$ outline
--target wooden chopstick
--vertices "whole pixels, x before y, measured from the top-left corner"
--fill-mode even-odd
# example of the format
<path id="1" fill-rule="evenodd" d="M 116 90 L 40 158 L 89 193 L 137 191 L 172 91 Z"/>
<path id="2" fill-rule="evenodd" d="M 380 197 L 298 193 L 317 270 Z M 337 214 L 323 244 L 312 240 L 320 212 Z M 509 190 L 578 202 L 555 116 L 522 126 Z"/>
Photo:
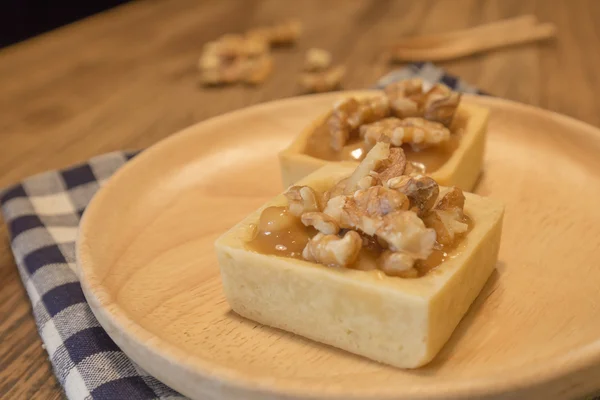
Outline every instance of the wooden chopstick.
<path id="1" fill-rule="evenodd" d="M 410 42 L 394 46 L 391 53 L 392 61 L 440 61 L 458 58 L 504 47 L 549 39 L 556 36 L 556 27 L 549 23 L 534 25 L 535 21 L 530 15 L 516 19 L 508 20 L 455 32 L 438 35 L 430 35 L 426 37 L 415 38 Z"/>

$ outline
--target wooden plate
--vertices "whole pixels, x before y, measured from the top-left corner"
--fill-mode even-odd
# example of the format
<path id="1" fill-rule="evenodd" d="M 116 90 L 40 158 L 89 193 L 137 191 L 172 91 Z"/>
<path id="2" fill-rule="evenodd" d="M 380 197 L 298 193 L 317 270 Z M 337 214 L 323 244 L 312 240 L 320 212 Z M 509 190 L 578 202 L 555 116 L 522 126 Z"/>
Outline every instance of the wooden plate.
<path id="1" fill-rule="evenodd" d="M 571 398 L 600 388 L 600 136 L 600 132 L 589 125 L 536 108 L 497 99 L 466 96 L 465 100 L 489 106 L 492 110 L 484 175 L 476 192 L 503 200 L 507 207 L 498 268 L 444 349 L 429 366 L 415 371 L 395 369 L 240 318 L 231 312 L 223 296 L 213 244 L 216 237 L 282 189 L 276 155 L 310 120 L 326 110 L 339 94 L 327 94 L 268 103 L 227 114 L 186 129 L 142 153 L 118 172 L 96 196 L 84 215 L 77 246 L 80 278 L 85 293 L 96 316 L 115 342 L 134 360 L 159 379 L 188 396 L 199 399 L 418 399 L 479 398 L 494 399 Z"/>

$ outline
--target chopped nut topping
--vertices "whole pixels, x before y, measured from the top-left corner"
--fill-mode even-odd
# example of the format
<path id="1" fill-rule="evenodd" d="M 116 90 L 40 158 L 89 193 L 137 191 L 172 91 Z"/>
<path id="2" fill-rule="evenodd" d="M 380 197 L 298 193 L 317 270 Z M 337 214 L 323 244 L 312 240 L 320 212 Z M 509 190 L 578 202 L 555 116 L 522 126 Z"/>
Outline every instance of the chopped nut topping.
<path id="1" fill-rule="evenodd" d="M 285 194 L 289 204 L 289 210 L 293 215 L 300 216 L 304 213 L 318 211 L 320 210 L 318 198 L 314 190 L 307 186 L 291 186 Z"/>
<path id="2" fill-rule="evenodd" d="M 406 195 L 397 191 L 386 188 L 382 186 L 374 186 L 367 189 L 356 191 L 353 196 L 356 205 L 360 210 L 364 210 L 368 216 L 383 216 L 397 210 L 407 210 L 409 206 L 409 200 Z"/>
<path id="3" fill-rule="evenodd" d="M 384 90 L 389 99 L 393 115 L 399 118 L 416 117 L 423 117 L 428 120 L 441 123 L 447 127 L 450 126 L 461 97 L 460 93 L 455 92 L 443 84 L 435 84 L 430 90 L 425 93 L 423 91 L 423 82 L 419 79 L 411 79 L 393 83 L 387 86 Z"/>
<path id="4" fill-rule="evenodd" d="M 463 211 L 465 198 L 463 192 L 458 188 L 454 187 L 442 197 L 430 212 L 426 213 L 423 219 L 426 225 L 435 230 L 437 236 L 437 240 L 441 245 L 448 246 L 453 243 L 457 234 L 465 233 L 468 229 L 468 224 L 464 222 L 465 217 Z"/>
<path id="5" fill-rule="evenodd" d="M 378 183 L 378 179 L 373 176 L 366 176 L 362 178 L 357 182 L 357 189 L 367 189 L 371 187 L 376 185 Z"/>
<path id="6" fill-rule="evenodd" d="M 421 98 L 423 94 L 423 81 L 420 79 L 410 79 L 408 80 L 398 81 L 386 86 L 384 90 L 389 99 L 392 112 L 393 115 L 399 118 L 414 117 L 422 115 L 420 109 Z"/>
<path id="7" fill-rule="evenodd" d="M 385 117 L 389 112 L 389 106 L 386 96 L 375 96 L 371 98 L 358 100 L 354 98 L 346 98 L 337 102 L 334 106 L 332 114 L 328 121 L 329 130 L 332 138 L 331 145 L 334 150 L 340 151 L 350 138 L 358 132 L 358 128 L 363 124 L 372 122 Z"/>
<path id="8" fill-rule="evenodd" d="M 332 62 L 332 58 L 331 53 L 323 49 L 315 48 L 310 48 L 306 53 L 305 57 L 304 66 L 304 70 L 309 72 L 320 71 L 324 70 L 330 67 Z"/>
<path id="9" fill-rule="evenodd" d="M 358 112 L 349 115 L 349 123 L 356 129 L 362 125 L 370 123 L 386 117 L 389 115 L 390 110 L 389 101 L 385 95 L 374 95 L 374 96 L 360 100 L 359 105 Z"/>
<path id="10" fill-rule="evenodd" d="M 384 251 L 378 260 L 379 268 L 385 273 L 390 276 L 396 276 L 404 278 L 412 278 L 417 277 L 418 271 L 414 268 L 415 260 L 410 256 L 404 253 L 398 252 Z"/>
<path id="11" fill-rule="evenodd" d="M 393 118 L 388 118 L 369 124 L 361 126 L 360 130 L 360 134 L 364 139 L 367 144 L 371 145 L 378 142 L 383 142 L 390 143 L 395 146 L 401 146 L 406 143 L 422 148 L 440 144 L 450 139 L 450 131 L 440 123 L 429 121 L 425 119 L 412 117 L 403 119 Z"/>
<path id="12" fill-rule="evenodd" d="M 449 191 L 444 194 L 434 208 L 444 210 L 458 209 L 462 211 L 464 209 L 465 197 L 461 189 L 457 187 L 452 187 Z"/>
<path id="13" fill-rule="evenodd" d="M 461 98 L 461 94 L 453 91 L 445 85 L 440 84 L 436 84 L 424 95 L 423 116 L 428 120 L 438 122 L 446 126 L 450 126 Z"/>
<path id="14" fill-rule="evenodd" d="M 322 93 L 332 91 L 338 89 L 341 85 L 342 80 L 346 72 L 346 67 L 339 65 L 320 72 L 308 72 L 301 75 L 299 83 L 305 92 L 312 93 Z"/>
<path id="15" fill-rule="evenodd" d="M 386 186 L 403 193 L 410 199 L 411 207 L 416 207 L 417 211 L 420 216 L 423 215 L 433 207 L 439 194 L 439 185 L 430 177 L 422 175 L 408 176 L 405 175 L 393 178 L 386 181 Z"/>
<path id="16" fill-rule="evenodd" d="M 338 233 L 340 229 L 335 220 L 328 215 L 320 212 L 307 212 L 301 215 L 301 219 L 302 223 L 306 226 L 312 226 L 320 232 L 324 234 L 330 235 L 334 235 Z"/>
<path id="17" fill-rule="evenodd" d="M 389 152 L 389 156 L 381 163 L 376 167 L 373 170 L 382 183 L 386 182 L 391 179 L 396 177 L 401 176 L 405 173 L 406 165 L 407 165 L 405 153 L 402 148 L 390 148 Z"/>
<path id="18" fill-rule="evenodd" d="M 426 259 L 431 253 L 436 240 L 436 232 L 432 229 L 427 228 L 421 219 L 413 211 L 397 211 L 383 216 L 383 223 L 377 230 L 375 235 L 384 240 L 392 251 L 400 251 L 408 254 L 416 259 Z"/>
<path id="19" fill-rule="evenodd" d="M 356 190 L 359 182 L 364 178 L 371 175 L 372 171 L 375 171 L 383 162 L 389 158 L 390 154 L 390 149 L 389 144 L 383 143 L 377 143 L 367 154 L 345 183 L 344 192 L 346 194 L 351 194 Z"/>
<path id="20" fill-rule="evenodd" d="M 329 200 L 324 212 L 336 221 L 341 228 L 358 230 L 368 235 L 376 236 L 384 241 L 392 251 L 403 251 L 418 259 L 427 258 L 431 252 L 436 239 L 435 230 L 426 228 L 421 219 L 413 211 L 406 211 L 407 201 L 400 202 L 400 198 L 384 198 L 380 202 L 367 195 L 358 203 L 355 198 L 350 196 L 338 196 Z M 374 192 L 372 187 L 368 191 Z"/>
<path id="21" fill-rule="evenodd" d="M 310 240 L 303 251 L 304 260 L 316 262 L 326 265 L 344 267 L 349 266 L 355 262 L 358 257 L 362 244 L 362 240 L 359 234 L 354 231 L 349 231 L 341 238 L 336 235 L 326 235 L 320 232 Z"/>

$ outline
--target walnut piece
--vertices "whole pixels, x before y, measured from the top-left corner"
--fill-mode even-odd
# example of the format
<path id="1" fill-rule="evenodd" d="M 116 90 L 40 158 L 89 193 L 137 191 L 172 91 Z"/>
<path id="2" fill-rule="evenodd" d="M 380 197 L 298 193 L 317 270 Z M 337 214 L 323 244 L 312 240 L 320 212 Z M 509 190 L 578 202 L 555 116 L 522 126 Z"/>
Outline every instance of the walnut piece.
<path id="1" fill-rule="evenodd" d="M 391 189 L 401 192 L 407 196 L 410 201 L 411 207 L 415 207 L 419 216 L 423 215 L 433 207 L 439 195 L 439 185 L 430 177 L 422 175 L 408 176 L 404 175 L 390 179 L 385 181 L 385 185 Z"/>
<path id="2" fill-rule="evenodd" d="M 393 115 L 399 118 L 414 117 L 421 115 L 420 105 L 423 92 L 423 80 L 416 78 L 395 82 L 390 84 L 385 87 L 384 90 L 389 100 L 391 110 Z"/>
<path id="3" fill-rule="evenodd" d="M 340 229 L 337 223 L 333 218 L 326 214 L 319 212 L 307 212 L 301 215 L 301 219 L 302 223 L 306 226 L 312 226 L 320 232 L 324 234 L 330 235 L 334 235 L 338 233 Z"/>
<path id="4" fill-rule="evenodd" d="M 266 80 L 271 73 L 273 69 L 273 61 L 271 55 L 264 55 L 259 57 L 251 58 L 246 59 L 243 67 L 243 71 L 241 75 L 241 79 L 246 83 L 254 85 L 262 83 Z"/>
<path id="5" fill-rule="evenodd" d="M 374 186 L 366 189 L 357 190 L 353 196 L 354 201 L 359 209 L 364 211 L 367 216 L 383 216 L 397 210 L 408 210 L 410 202 L 406 195 L 397 191 L 380 186 Z"/>
<path id="6" fill-rule="evenodd" d="M 460 102 L 461 94 L 453 91 L 443 84 L 436 84 L 424 95 L 423 110 L 423 116 L 428 120 L 438 122 L 446 126 L 450 126 L 454 117 L 457 108 Z"/>
<path id="7" fill-rule="evenodd" d="M 426 259 L 431 253 L 436 240 L 436 233 L 433 229 L 427 228 L 421 219 L 414 212 L 399 210 L 383 216 L 383 222 L 375 233 L 380 238 L 386 242 L 391 250 L 396 252 L 400 251 L 405 253 L 416 259 Z"/>
<path id="8" fill-rule="evenodd" d="M 461 98 L 461 94 L 453 91 L 448 87 L 440 83 L 434 85 L 431 89 L 426 92 L 423 91 L 423 81 L 420 79 L 410 79 L 392 83 L 383 89 L 389 99 L 392 115 L 399 118 L 416 117 L 421 117 L 434 122 L 438 122 L 449 128 Z"/>
<path id="9" fill-rule="evenodd" d="M 371 172 L 377 169 L 382 164 L 384 160 L 387 160 L 390 155 L 390 146 L 386 143 L 377 143 L 366 155 L 345 183 L 344 190 L 344 194 L 350 194 L 356 191 L 359 182 L 364 178 L 371 175 Z"/>
<path id="10" fill-rule="evenodd" d="M 372 145 L 378 142 L 383 142 L 390 143 L 395 146 L 401 146 L 407 143 L 420 148 L 425 148 L 431 146 L 438 145 L 449 140 L 451 134 L 448 128 L 437 122 L 433 122 L 422 118 L 412 117 L 403 119 L 393 118 L 388 118 L 369 124 L 361 126 L 360 131 L 360 135 L 368 145 Z"/>
<path id="11" fill-rule="evenodd" d="M 241 35 L 228 34 L 215 41 L 205 44 L 198 65 L 201 72 L 201 82 L 205 85 L 218 85 L 229 84 L 241 81 L 252 84 L 262 83 L 272 71 L 272 59 L 268 53 L 268 47 L 267 43 L 256 38 L 245 37 Z"/>
<path id="12" fill-rule="evenodd" d="M 443 195 L 435 206 L 436 209 L 443 210 L 459 209 L 462 212 L 464 208 L 465 198 L 464 194 L 460 188 L 456 187 L 453 187 Z"/>
<path id="13" fill-rule="evenodd" d="M 288 201 L 289 206 L 288 207 L 290 212 L 298 217 L 307 212 L 320 211 L 319 202 L 317 195 L 313 189 L 307 186 L 292 186 L 284 194 Z"/>
<path id="14" fill-rule="evenodd" d="M 308 72 L 301 74 L 299 82 L 304 91 L 310 93 L 321 93 L 333 91 L 341 87 L 341 84 L 346 72 L 346 68 L 339 64 L 338 66 L 332 67 L 326 70 L 317 72 Z"/>
<path id="15" fill-rule="evenodd" d="M 319 233 L 310 239 L 303 251 L 302 255 L 305 260 L 331 266 L 347 267 L 351 265 L 357 260 L 362 244 L 361 236 L 356 231 L 347 231 L 342 239 L 336 235 L 327 235 Z"/>
<path id="16" fill-rule="evenodd" d="M 371 236 L 375 236 L 384 241 L 392 251 L 402 251 L 417 259 L 426 259 L 430 254 L 436 239 L 435 231 L 426 227 L 421 219 L 414 212 L 405 210 L 406 202 L 388 201 L 383 201 L 383 206 L 376 202 L 369 202 L 367 196 L 365 201 L 358 203 L 353 196 L 342 196 L 330 198 L 323 212 L 336 220 L 341 229 L 354 229 Z"/>
<path id="17" fill-rule="evenodd" d="M 407 163 L 405 154 L 402 148 L 396 147 L 394 148 L 390 148 L 388 157 L 384 160 L 377 166 L 373 170 L 373 171 L 381 182 L 384 183 L 393 178 L 401 176 L 405 173 Z"/>
<path id="18" fill-rule="evenodd" d="M 426 226 L 435 230 L 438 243 L 444 246 L 453 246 L 456 235 L 464 233 L 468 230 L 468 225 L 465 221 L 465 216 L 463 211 L 465 198 L 463 192 L 458 188 L 454 187 L 444 194 L 431 211 L 424 215 L 423 220 Z"/>
<path id="19" fill-rule="evenodd" d="M 398 252 L 384 251 L 378 259 L 378 266 L 386 275 L 393 276 L 397 276 L 403 278 L 414 278 L 418 276 L 418 271 L 414 268 L 415 260 L 410 256 L 404 253 Z"/>
<path id="20" fill-rule="evenodd" d="M 306 53 L 304 63 L 304 70 L 310 72 L 321 71 L 326 69 L 330 67 L 332 62 L 332 58 L 331 53 L 323 49 L 315 48 L 310 48 Z"/>
<path id="21" fill-rule="evenodd" d="M 384 95 L 376 95 L 359 100 L 359 106 L 355 113 L 349 115 L 348 117 L 350 125 L 355 129 L 359 128 L 361 125 L 371 123 L 386 117 L 388 116 L 390 111 L 388 98 Z"/>

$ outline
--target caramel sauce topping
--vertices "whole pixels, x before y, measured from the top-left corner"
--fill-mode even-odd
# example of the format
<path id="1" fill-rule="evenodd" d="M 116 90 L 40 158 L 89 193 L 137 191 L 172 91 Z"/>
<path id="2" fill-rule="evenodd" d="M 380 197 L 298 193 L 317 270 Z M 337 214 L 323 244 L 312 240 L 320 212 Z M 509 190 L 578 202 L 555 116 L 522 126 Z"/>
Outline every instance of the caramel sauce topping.
<path id="1" fill-rule="evenodd" d="M 407 144 L 402 146 L 406 156 L 407 161 L 420 163 L 424 165 L 428 173 L 436 171 L 447 162 L 454 152 L 459 146 L 467 124 L 467 116 L 457 111 L 450 129 L 452 133 L 450 140 L 440 145 L 426 148 L 418 150 Z M 364 141 L 359 138 L 351 138 L 341 151 L 336 151 L 331 148 L 329 128 L 326 121 L 322 125 L 318 126 L 308 140 L 307 145 L 304 151 L 307 155 L 329 161 L 361 161 L 370 149 Z"/>
<path id="2" fill-rule="evenodd" d="M 302 259 L 302 252 L 311 237 L 315 234 L 314 230 L 303 225 L 299 218 L 290 213 L 287 207 L 274 207 L 265 208 L 261 214 L 253 239 L 247 244 L 251 249 L 263 254 L 267 254 Z"/>
<path id="3" fill-rule="evenodd" d="M 262 212 L 253 237 L 247 244 L 250 249 L 263 254 L 274 255 L 299 259 L 303 259 L 302 252 L 309 239 L 317 233 L 313 228 L 304 226 L 298 217 L 291 214 L 285 206 L 274 206 L 267 208 Z M 415 267 L 418 271 L 418 276 L 423 276 L 457 254 L 460 250 L 464 238 L 473 227 L 472 219 L 465 215 L 463 222 L 467 224 L 469 228 L 466 232 L 455 236 L 452 246 L 443 246 L 436 242 L 433 252 L 427 259 L 417 261 Z M 361 270 L 377 270 L 377 259 L 385 249 L 373 238 L 362 234 L 363 240 L 363 246 L 360 252 L 358 259 L 351 268 Z"/>

